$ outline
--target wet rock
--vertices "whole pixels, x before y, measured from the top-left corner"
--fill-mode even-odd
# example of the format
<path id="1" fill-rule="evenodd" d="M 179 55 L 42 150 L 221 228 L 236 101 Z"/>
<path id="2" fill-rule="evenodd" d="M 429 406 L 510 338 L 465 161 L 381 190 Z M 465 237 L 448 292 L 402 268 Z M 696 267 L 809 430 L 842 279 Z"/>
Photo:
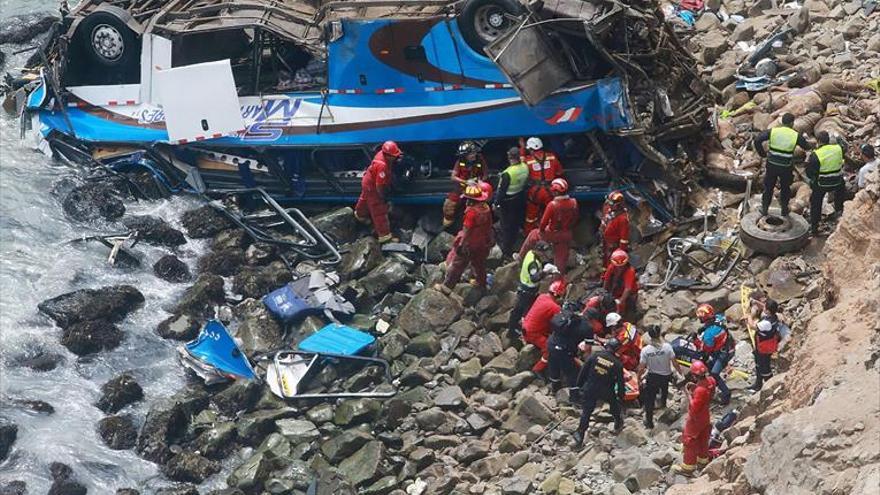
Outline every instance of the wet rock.
<path id="1" fill-rule="evenodd" d="M 195 441 L 195 447 L 201 454 L 210 459 L 223 459 L 236 447 L 235 443 L 238 437 L 236 428 L 234 423 L 230 421 L 218 424 L 212 428 L 203 432 Z"/>
<path id="2" fill-rule="evenodd" d="M 358 450 L 374 438 L 367 433 L 356 429 L 343 431 L 325 442 L 321 446 L 321 451 L 330 463 L 336 463 L 349 456 Z"/>
<path id="3" fill-rule="evenodd" d="M 133 448 L 136 445 L 138 433 L 131 416 L 125 415 L 119 416 L 108 416 L 99 421 L 98 426 L 98 432 L 103 441 L 110 449 L 117 450 L 125 450 Z"/>
<path id="4" fill-rule="evenodd" d="M 62 202 L 62 208 L 66 215 L 74 221 L 87 222 L 99 219 L 112 220 L 122 217 L 125 212 L 125 207 L 112 182 L 101 182 L 91 182 L 76 187 L 65 196 Z"/>
<path id="5" fill-rule="evenodd" d="M 333 239 L 339 244 L 345 244 L 353 241 L 358 238 L 358 224 L 354 215 L 353 209 L 349 207 L 344 207 L 322 213 L 310 219 L 315 227 L 326 235 Z"/>
<path id="6" fill-rule="evenodd" d="M 162 257 L 153 265 L 154 274 L 159 278 L 174 283 L 181 283 L 190 281 L 192 277 L 188 266 L 174 255 L 169 254 Z"/>
<path id="7" fill-rule="evenodd" d="M 140 495 L 140 493 L 138 490 L 131 488 L 121 488 L 123 489 L 118 489 L 115 493 L 115 495 Z"/>
<path id="8" fill-rule="evenodd" d="M 265 306 L 261 301 L 254 299 L 246 299 L 232 309 L 238 323 L 234 328 L 234 336 L 241 341 L 242 350 L 247 356 L 259 352 L 266 352 L 277 349 L 283 344 L 283 331 L 276 319 L 270 314 Z"/>
<path id="9" fill-rule="evenodd" d="M 186 314 L 198 315 L 205 314 L 213 314 L 212 306 L 225 302 L 224 281 L 220 276 L 209 274 L 201 274 L 191 287 L 186 290 L 178 302 L 176 307 L 173 313 L 177 315 Z"/>
<path id="10" fill-rule="evenodd" d="M 7 18 L 0 27 L 0 44 L 20 44 L 25 43 L 47 32 L 53 24 L 59 20 L 56 16 L 43 12 L 12 16 Z"/>
<path id="11" fill-rule="evenodd" d="M 212 251 L 202 257 L 198 261 L 198 269 L 199 273 L 206 273 L 224 276 L 233 276 L 244 265 L 245 261 L 244 249 L 236 248 L 228 248 L 217 251 Z"/>
<path id="12" fill-rule="evenodd" d="M 337 267 L 337 271 L 344 280 L 351 280 L 359 278 L 363 276 L 378 266 L 382 262 L 383 258 L 381 251 L 381 247 L 376 239 L 372 237 L 362 237 L 350 245 L 348 251 L 343 255 L 342 259 Z"/>
<path id="13" fill-rule="evenodd" d="M 309 443 L 320 438 L 320 433 L 315 424 L 307 420 L 289 418 L 291 419 L 283 419 L 276 422 L 277 432 L 282 435 L 294 445 L 305 443 Z"/>
<path id="14" fill-rule="evenodd" d="M 155 492 L 155 495 L 200 495 L 199 490 L 193 485 L 188 483 L 184 483 L 176 486 L 166 488 L 162 488 Z"/>
<path id="15" fill-rule="evenodd" d="M 29 368 L 35 371 L 44 372 L 54 370 L 59 364 L 64 362 L 64 357 L 59 354 L 39 350 L 30 355 L 26 354 L 21 356 L 16 357 L 13 361 L 17 364 L 24 367 Z"/>
<path id="16" fill-rule="evenodd" d="M 211 245 L 213 251 L 239 250 L 244 250 L 248 247 L 251 240 L 250 236 L 242 229 L 238 228 L 234 228 L 230 229 L 224 230 L 214 236 Z"/>
<path id="17" fill-rule="evenodd" d="M 64 479 L 59 480 L 55 480 L 48 491 L 48 495 L 84 495 L 88 493 L 86 487 L 76 480 Z"/>
<path id="18" fill-rule="evenodd" d="M 201 326 L 200 320 L 187 314 L 172 316 L 161 322 L 157 327 L 157 334 L 163 338 L 181 341 L 189 341 L 194 339 L 199 333 Z"/>
<path id="19" fill-rule="evenodd" d="M 81 321 L 64 328 L 60 342 L 73 353 L 82 356 L 116 348 L 121 342 L 124 336 L 121 330 L 115 325 L 105 320 L 93 320 L 89 321 Z"/>
<path id="20" fill-rule="evenodd" d="M 73 471 L 70 466 L 60 462 L 53 462 L 49 465 L 50 475 L 53 480 L 59 480 L 68 479 L 73 476 Z"/>
<path id="21" fill-rule="evenodd" d="M 0 482 L 0 495 L 27 495 L 27 484 L 23 481 L 16 480 L 14 481 L 4 482 Z"/>
<path id="22" fill-rule="evenodd" d="M 160 218 L 152 216 L 131 216 L 123 219 L 123 223 L 129 230 L 138 230 L 138 240 L 147 244 L 171 247 L 175 247 L 188 243 L 182 232 L 174 228 L 164 220 Z"/>
<path id="23" fill-rule="evenodd" d="M 292 275 L 283 262 L 278 261 L 270 264 L 264 267 L 245 267 L 236 274 L 233 280 L 233 291 L 247 298 L 261 298 L 270 292 L 285 285 L 292 280 Z"/>
<path id="24" fill-rule="evenodd" d="M 184 482 L 201 483 L 210 476 L 220 471 L 220 464 L 195 453 L 184 451 L 170 459 L 162 468 L 162 472 L 170 479 L 174 481 Z"/>
<path id="25" fill-rule="evenodd" d="M 131 373 L 124 373 L 104 383 L 101 388 L 102 394 L 96 405 L 100 409 L 106 413 L 113 414 L 117 412 L 128 405 L 141 400 L 144 398 L 143 390 Z"/>
<path id="26" fill-rule="evenodd" d="M 4 461 L 8 456 L 17 438 L 18 432 L 18 426 L 10 420 L 0 417 L 0 462 Z"/>
<path id="27" fill-rule="evenodd" d="M 409 301 L 400 313 L 397 323 L 401 329 L 411 336 L 429 332 L 439 333 L 447 329 L 453 322 L 457 321 L 462 312 L 462 307 L 457 301 L 432 288 L 426 288 Z"/>
<path id="28" fill-rule="evenodd" d="M 376 479 L 379 474 L 379 465 L 384 455 L 384 445 L 378 441 L 369 442 L 349 457 L 342 461 L 339 465 L 339 471 L 355 485 L 359 485 Z"/>
<path id="29" fill-rule="evenodd" d="M 50 415 L 56 411 L 53 406 L 45 401 L 28 399 L 15 399 L 11 401 L 14 405 L 34 414 L 39 414 Z"/>
<path id="30" fill-rule="evenodd" d="M 227 217 L 210 206 L 206 205 L 183 213 L 181 218 L 181 222 L 190 238 L 207 238 L 212 237 L 222 231 L 233 227 L 233 224 L 229 221 Z"/>
<path id="31" fill-rule="evenodd" d="M 191 417 L 203 409 L 208 404 L 208 396 L 203 392 L 192 390 L 185 390 L 170 398 L 154 402 L 149 411 L 139 433 L 136 450 L 143 458 L 156 463 L 163 464 L 172 457 L 171 446 L 179 441 L 186 432 Z"/>
<path id="32" fill-rule="evenodd" d="M 358 284 L 364 291 L 367 296 L 373 298 L 379 298 L 388 292 L 396 286 L 404 282 L 409 277 L 406 265 L 394 259 L 388 259 L 372 270 L 359 280 Z"/>
<path id="33" fill-rule="evenodd" d="M 113 322 L 122 320 L 130 313 L 142 305 L 145 299 L 143 295 L 135 288 L 129 285 L 107 286 L 99 289 L 84 289 L 60 295 L 42 302 L 38 305 L 39 310 L 54 320 L 63 329 L 80 321 L 101 319 Z"/>
<path id="34" fill-rule="evenodd" d="M 259 399 L 262 391 L 262 385 L 254 381 L 237 380 L 212 397 L 211 402 L 219 413 L 233 418 L 240 411 L 250 410 Z"/>
<path id="35" fill-rule="evenodd" d="M 334 417 L 334 423 L 341 426 L 345 426 L 357 423 L 371 422 L 378 418 L 381 412 L 382 406 L 379 401 L 372 399 L 355 399 L 351 400 L 347 400 L 338 405 Z"/>

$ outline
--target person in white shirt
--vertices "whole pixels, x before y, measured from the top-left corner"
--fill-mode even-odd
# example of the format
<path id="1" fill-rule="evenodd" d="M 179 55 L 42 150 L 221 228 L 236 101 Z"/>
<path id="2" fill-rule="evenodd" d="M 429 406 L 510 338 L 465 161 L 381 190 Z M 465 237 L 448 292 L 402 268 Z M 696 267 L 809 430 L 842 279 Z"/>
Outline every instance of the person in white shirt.
<path id="1" fill-rule="evenodd" d="M 860 148 L 861 153 L 866 162 L 859 170 L 857 176 L 857 183 L 858 189 L 863 189 L 866 184 L 866 178 L 868 174 L 880 167 L 880 158 L 877 158 L 873 147 L 869 144 L 863 144 Z"/>
<path id="2" fill-rule="evenodd" d="M 640 394 L 645 413 L 644 424 L 648 429 L 654 428 L 653 415 L 657 396 L 659 392 L 661 408 L 665 408 L 668 395 L 668 387 L 674 371 L 682 374 L 680 366 L 676 361 L 672 346 L 668 343 L 663 341 L 660 328 L 656 324 L 648 327 L 649 343 L 641 349 L 640 362 L 638 369 L 640 380 L 644 379 Z"/>

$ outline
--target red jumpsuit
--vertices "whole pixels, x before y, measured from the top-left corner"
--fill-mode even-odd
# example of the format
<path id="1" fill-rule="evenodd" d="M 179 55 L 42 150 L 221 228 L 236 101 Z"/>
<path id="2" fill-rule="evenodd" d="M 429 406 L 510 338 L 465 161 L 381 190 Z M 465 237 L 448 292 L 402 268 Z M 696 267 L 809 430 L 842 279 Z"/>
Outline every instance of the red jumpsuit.
<path id="1" fill-rule="evenodd" d="M 566 195 L 555 197 L 547 206 L 541 219 L 539 229 L 533 230 L 528 234 L 520 250 L 520 259 L 522 259 L 529 250 L 533 249 L 536 243 L 540 240 L 547 242 L 553 246 L 554 256 L 554 262 L 563 274 L 567 265 L 571 241 L 573 236 L 572 231 L 579 218 L 578 204 L 576 200 Z"/>
<path id="2" fill-rule="evenodd" d="M 594 336 L 599 337 L 604 337 L 605 333 L 605 318 L 607 314 L 602 307 L 602 298 L 598 296 L 593 296 L 587 301 L 581 315 L 587 318 L 587 320 L 593 331 Z"/>
<path id="3" fill-rule="evenodd" d="M 612 252 L 618 248 L 628 252 L 629 246 L 629 234 L 630 228 L 628 214 L 624 208 L 613 212 L 607 205 L 603 209 L 603 215 L 601 223 L 601 230 L 603 242 L 603 266 L 607 266 Z"/>
<path id="4" fill-rule="evenodd" d="M 466 181 L 476 179 L 481 180 L 485 180 L 486 176 L 486 166 L 484 156 L 478 155 L 477 161 L 470 163 L 463 159 L 456 162 L 452 172 L 452 177 Z M 443 206 L 444 224 L 448 225 L 453 223 L 465 188 L 465 183 L 453 183 L 453 188 L 448 194 Z"/>
<path id="5" fill-rule="evenodd" d="M 630 265 L 623 267 L 617 267 L 610 263 L 602 277 L 604 288 L 612 294 L 615 299 L 619 300 L 617 311 L 620 315 L 628 311 L 634 311 L 638 295 L 639 287 L 637 276 L 634 268 Z M 629 289 L 630 293 L 627 300 L 620 300 L 625 289 Z"/>
<path id="6" fill-rule="evenodd" d="M 561 311 L 561 307 L 550 294 L 545 293 L 538 296 L 527 313 L 523 320 L 523 337 L 526 342 L 534 345 L 542 351 L 542 358 L 533 366 L 532 371 L 539 373 L 546 369 L 548 362 L 548 358 L 547 341 L 552 332 L 551 321 L 554 316 Z"/>
<path id="7" fill-rule="evenodd" d="M 688 414 L 682 434 L 683 450 L 683 464 L 691 466 L 696 465 L 698 460 L 705 462 L 709 460 L 709 442 L 712 429 L 710 419 L 710 404 L 715 388 L 715 381 L 713 377 L 707 376 L 697 383 L 691 395 L 688 410 Z"/>
<path id="8" fill-rule="evenodd" d="M 374 157 L 367 169 L 362 179 L 362 191 L 355 207 L 355 215 L 361 219 L 371 218 L 376 234 L 380 241 L 388 240 L 391 236 L 388 215 L 388 205 L 385 199 L 386 192 L 391 183 L 392 175 L 391 168 L 385 160 L 384 153 L 380 150 Z"/>
<path id="9" fill-rule="evenodd" d="M 534 152 L 525 159 L 529 172 L 529 188 L 527 192 L 527 199 L 524 231 L 526 236 L 537 227 L 543 210 L 548 203 L 553 199 L 550 190 L 551 183 L 554 179 L 562 176 L 564 171 L 561 163 L 553 152 Z M 542 153 L 541 158 L 537 157 L 536 153 Z"/>
<path id="10" fill-rule="evenodd" d="M 630 323 L 624 322 L 618 330 L 615 336 L 620 343 L 620 346 L 616 353 L 623 365 L 625 369 L 632 371 L 637 369 L 640 359 L 642 345 L 641 338 L 636 327 Z"/>
<path id="11" fill-rule="evenodd" d="M 487 284 L 487 277 L 486 260 L 494 243 L 493 220 L 491 210 L 487 203 L 481 202 L 467 207 L 464 214 L 463 227 L 454 240 L 452 248 L 447 258 L 447 272 L 445 282 L 446 287 L 452 288 L 458 283 L 464 271 L 469 264 L 473 269 L 478 285 L 485 288 Z"/>

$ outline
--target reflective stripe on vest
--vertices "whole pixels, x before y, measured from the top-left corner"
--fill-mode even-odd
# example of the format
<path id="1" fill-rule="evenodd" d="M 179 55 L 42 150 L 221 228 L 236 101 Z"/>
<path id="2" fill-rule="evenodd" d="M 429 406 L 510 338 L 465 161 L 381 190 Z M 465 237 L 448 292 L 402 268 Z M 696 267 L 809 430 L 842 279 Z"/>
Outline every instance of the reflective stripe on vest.
<path id="1" fill-rule="evenodd" d="M 528 179 L 528 166 L 521 162 L 516 164 L 508 166 L 504 171 L 509 177 L 510 181 L 506 193 L 507 196 L 512 196 L 518 194 L 524 190 Z"/>
<path id="2" fill-rule="evenodd" d="M 520 283 L 524 286 L 532 288 L 537 287 L 538 283 L 532 281 L 531 276 L 529 272 L 529 268 L 536 260 L 536 256 L 534 250 L 529 250 L 526 254 L 523 260 L 520 273 Z"/>
<path id="3" fill-rule="evenodd" d="M 844 162 L 843 155 L 843 151 L 841 146 L 837 144 L 827 144 L 814 151 L 819 162 L 819 181 L 821 185 L 824 182 L 830 184 L 839 182 L 838 180 L 842 175 L 842 167 Z M 823 179 L 833 179 L 824 181 Z"/>
<path id="4" fill-rule="evenodd" d="M 797 145 L 798 135 L 797 131 L 787 127 L 777 127 L 770 131 L 768 162 L 773 165 L 786 167 L 791 166 L 793 158 L 794 151 Z"/>

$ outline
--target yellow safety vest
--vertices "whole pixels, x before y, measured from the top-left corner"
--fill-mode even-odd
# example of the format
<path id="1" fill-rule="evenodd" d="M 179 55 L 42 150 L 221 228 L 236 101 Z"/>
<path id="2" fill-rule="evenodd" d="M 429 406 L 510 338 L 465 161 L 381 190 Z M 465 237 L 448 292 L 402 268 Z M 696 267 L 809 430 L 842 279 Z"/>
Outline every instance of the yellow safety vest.
<path id="1" fill-rule="evenodd" d="M 778 127 L 771 130 L 770 133 L 768 159 L 768 163 L 773 165 L 787 167 L 792 165 L 794 151 L 797 145 L 798 135 L 797 131 L 787 127 Z"/>
<path id="2" fill-rule="evenodd" d="M 538 283 L 532 281 L 530 270 L 532 264 L 536 263 L 536 256 L 534 250 L 529 250 L 524 257 L 520 273 L 520 282 L 523 286 L 531 288 L 537 287 Z M 539 268 L 541 268 L 539 263 Z"/>
<path id="3" fill-rule="evenodd" d="M 842 146 L 835 144 L 827 144 L 815 150 L 816 156 L 819 162 L 819 167 L 818 182 L 820 186 L 835 187 L 841 183 L 842 179 L 842 167 L 844 162 Z"/>
<path id="4" fill-rule="evenodd" d="M 528 166 L 524 163 L 520 162 L 509 166 L 502 172 L 509 176 L 509 184 L 505 194 L 508 196 L 513 196 L 518 194 L 524 190 L 527 183 L 528 175 Z"/>

